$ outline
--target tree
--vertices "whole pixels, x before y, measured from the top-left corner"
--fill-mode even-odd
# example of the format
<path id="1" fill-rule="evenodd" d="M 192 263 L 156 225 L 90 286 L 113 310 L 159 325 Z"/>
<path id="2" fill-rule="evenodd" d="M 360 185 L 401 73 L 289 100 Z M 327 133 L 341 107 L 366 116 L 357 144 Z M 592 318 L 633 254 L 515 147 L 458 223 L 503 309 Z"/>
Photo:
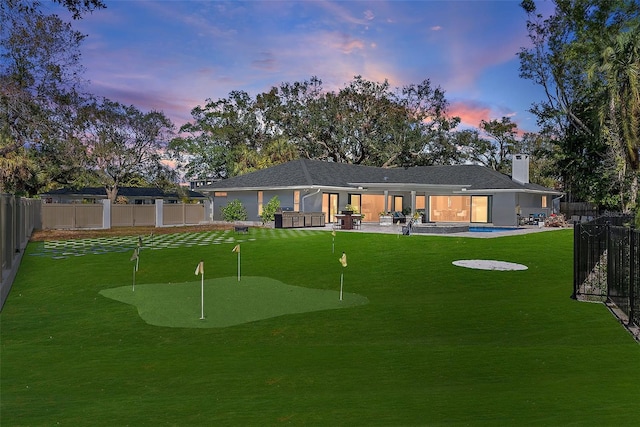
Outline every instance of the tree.
<path id="1" fill-rule="evenodd" d="M 616 34 L 612 34 L 604 42 L 600 57 L 591 65 L 588 75 L 591 82 L 601 91 L 601 95 L 604 100 L 599 107 L 600 128 L 604 139 L 611 145 L 612 151 L 621 161 L 618 166 L 621 180 L 627 175 L 626 167 L 630 167 L 632 178 L 629 207 L 636 205 L 638 186 L 638 172 L 640 168 L 640 26 L 636 21 L 632 27 Z"/>
<path id="2" fill-rule="evenodd" d="M 442 89 L 433 87 L 428 79 L 419 84 L 408 85 L 399 89 L 392 89 L 387 81 L 380 83 L 368 81 L 356 75 L 353 81 L 336 93 L 322 91 L 322 81 L 315 77 L 308 81 L 282 85 L 277 92 L 282 95 L 286 118 L 283 133 L 291 138 L 298 148 L 301 157 L 330 160 L 340 162 L 388 167 L 405 167 L 418 164 L 429 164 L 440 154 L 438 143 L 442 142 L 442 132 L 447 132 L 459 124 L 459 119 L 446 117 L 447 103 Z"/>
<path id="3" fill-rule="evenodd" d="M 7 26 L 3 26 L 0 50 L 2 59 L 0 71 L 0 125 L 7 127 L 14 144 L 4 147 L 0 155 L 19 148 L 27 143 L 38 145 L 65 132 L 69 117 L 78 99 L 76 87 L 79 83 L 78 77 L 81 73 L 79 45 L 84 37 L 54 15 L 26 14 L 9 20 Z"/>
<path id="4" fill-rule="evenodd" d="M 4 188 L 21 189 L 29 193 L 38 191 L 39 187 L 51 181 L 51 177 L 42 176 L 54 165 L 53 158 L 43 162 L 40 154 L 55 151 L 51 146 L 70 140 L 71 125 L 77 104 L 80 99 L 78 88 L 81 83 L 80 44 L 85 37 L 55 15 L 45 15 L 40 11 L 41 1 L 13 0 L 3 0 L 0 4 L 0 92 L 0 127 L 2 131 L 2 141 L 0 145 L 0 158 L 4 158 L 6 169 L 14 171 L 9 175 L 13 184 L 7 186 L 8 181 L 4 180 Z M 101 0 L 54 0 L 69 10 L 75 19 L 81 18 L 81 14 L 105 7 Z M 67 162 L 76 157 L 68 155 Z"/>
<path id="5" fill-rule="evenodd" d="M 209 99 L 204 107 L 198 106 L 191 111 L 193 122 L 185 124 L 179 131 L 184 135 L 172 140 L 170 146 L 173 157 L 180 162 L 180 167 L 185 169 L 187 178 L 209 177 L 214 178 L 223 178 L 234 176 L 234 170 L 243 170 L 236 165 L 243 161 L 244 157 L 248 151 L 259 151 L 264 144 L 270 140 L 270 136 L 266 134 L 264 122 L 254 100 L 244 91 L 232 91 L 227 99 L 222 99 L 215 101 Z"/>
<path id="6" fill-rule="evenodd" d="M 28 155 L 27 151 L 23 146 L 17 149 L 8 151 L 5 155 L 0 156 L 0 193 L 10 192 L 15 193 L 26 192 L 28 183 L 33 179 L 36 174 L 36 164 Z M 0 149 L 13 143 L 6 130 L 0 130 Z"/>
<path id="7" fill-rule="evenodd" d="M 448 134 L 459 122 L 459 118 L 449 118 L 446 114 L 447 103 L 441 88 L 433 88 L 429 81 L 393 90 L 387 82 L 370 82 L 357 75 L 352 82 L 338 92 L 327 92 L 322 89 L 322 81 L 315 76 L 307 81 L 283 84 L 257 96 L 254 100 L 244 92 L 232 91 L 228 98 L 216 101 L 208 100 L 205 107 L 198 106 L 192 110 L 193 122 L 181 127 L 182 136 L 173 140 L 171 144 L 172 153 L 183 165 L 189 178 L 224 178 L 271 166 L 300 157 L 338 162 L 389 167 L 405 167 L 451 161 L 447 156 L 456 152 L 450 148 Z"/>
<path id="8" fill-rule="evenodd" d="M 490 145 L 488 154 L 489 162 L 487 166 L 502 173 L 510 173 L 510 155 L 514 154 L 517 149 L 516 133 L 517 125 L 511 121 L 510 117 L 503 117 L 500 121 L 495 119 L 488 121 L 482 120 L 480 124 L 480 129 L 486 133 L 493 140 Z"/>
<path id="9" fill-rule="evenodd" d="M 482 137 L 479 130 L 466 130 L 459 132 L 454 140 L 457 148 L 463 155 L 465 159 L 474 163 L 480 164 L 497 171 L 507 174 L 511 173 L 511 155 L 521 151 L 516 136 L 517 125 L 511 121 L 510 117 L 503 117 L 500 121 L 495 119 L 488 121 L 482 120 L 478 127 L 486 137 Z"/>
<path id="10" fill-rule="evenodd" d="M 610 105 L 603 88 L 611 88 L 605 78 L 589 83 L 588 72 L 601 57 L 603 41 L 636 27 L 640 8 L 636 0 L 615 0 L 604 2 L 585 0 L 556 0 L 554 14 L 546 19 L 536 12 L 535 2 L 526 0 L 521 4 L 529 16 L 527 27 L 534 47 L 520 50 L 521 76 L 532 80 L 544 88 L 547 99 L 533 106 L 532 111 L 538 116 L 539 124 L 558 146 L 557 165 L 561 172 L 562 180 L 571 201 L 571 196 L 598 203 L 602 206 L 611 204 L 611 189 L 618 188 L 620 207 L 625 210 L 624 195 L 630 191 L 628 173 L 615 169 L 620 167 L 619 162 L 611 162 L 617 155 L 618 150 L 607 135 L 610 131 L 602 125 L 601 112 Z"/>
<path id="11" fill-rule="evenodd" d="M 108 100 L 104 100 L 100 103 L 94 102 L 83 107 L 79 119 L 84 126 L 80 139 L 88 155 L 88 165 L 98 176 L 107 193 L 108 198 L 113 202 L 116 198 L 118 187 L 140 177 L 152 180 L 162 168 L 161 164 L 161 155 L 172 135 L 174 127 L 170 120 L 161 112 L 155 111 L 144 113 L 133 106 L 127 106 Z"/>

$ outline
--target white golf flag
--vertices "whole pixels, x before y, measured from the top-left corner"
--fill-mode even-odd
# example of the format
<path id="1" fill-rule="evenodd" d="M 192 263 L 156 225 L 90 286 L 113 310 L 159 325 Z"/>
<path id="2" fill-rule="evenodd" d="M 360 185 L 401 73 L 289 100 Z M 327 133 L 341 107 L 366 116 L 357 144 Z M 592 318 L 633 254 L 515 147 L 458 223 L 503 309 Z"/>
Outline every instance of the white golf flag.
<path id="1" fill-rule="evenodd" d="M 195 271 L 195 275 L 204 274 L 204 265 L 203 261 L 200 261 Z"/>
<path id="2" fill-rule="evenodd" d="M 232 250 L 232 252 L 235 252 L 240 253 L 240 246 L 238 243 Z"/>

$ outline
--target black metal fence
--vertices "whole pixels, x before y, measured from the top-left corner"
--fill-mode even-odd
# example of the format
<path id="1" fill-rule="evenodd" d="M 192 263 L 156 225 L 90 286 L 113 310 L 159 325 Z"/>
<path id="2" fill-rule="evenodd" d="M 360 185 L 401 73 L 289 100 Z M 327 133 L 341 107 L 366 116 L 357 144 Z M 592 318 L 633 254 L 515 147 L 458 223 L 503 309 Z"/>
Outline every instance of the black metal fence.
<path id="1" fill-rule="evenodd" d="M 608 216 L 599 218 L 587 223 L 576 223 L 574 229 L 574 286 L 572 298 L 613 303 L 617 308 L 627 316 L 629 325 L 640 326 L 640 232 L 632 227 L 632 218 L 623 216 Z"/>

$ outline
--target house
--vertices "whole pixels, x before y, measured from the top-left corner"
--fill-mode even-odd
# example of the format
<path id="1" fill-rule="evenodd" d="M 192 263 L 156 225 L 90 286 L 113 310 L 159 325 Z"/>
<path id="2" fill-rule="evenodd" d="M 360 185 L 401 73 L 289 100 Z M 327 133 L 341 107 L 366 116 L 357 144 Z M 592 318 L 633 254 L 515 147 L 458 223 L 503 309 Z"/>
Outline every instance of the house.
<path id="1" fill-rule="evenodd" d="M 47 203 L 77 203 L 94 204 L 107 199 L 106 191 L 104 187 L 83 187 L 85 188 L 75 189 L 66 188 L 49 191 L 40 195 L 41 199 Z M 183 196 L 175 192 L 166 192 L 160 188 L 152 187 L 118 187 L 118 197 L 123 203 L 132 204 L 155 204 L 155 200 L 161 199 L 168 204 L 179 203 L 183 200 Z M 201 202 L 208 199 L 201 193 L 190 190 L 186 190 L 185 196 L 187 199 Z"/>
<path id="2" fill-rule="evenodd" d="M 248 220 L 259 221 L 262 208 L 273 196 L 278 196 L 282 209 L 286 211 L 309 212 L 323 212 L 326 223 L 335 223 L 337 214 L 348 204 L 357 207 L 364 216 L 364 222 L 377 222 L 380 213 L 389 212 L 420 213 L 427 222 L 490 224 L 497 226 L 517 226 L 521 217 L 552 213 L 552 202 L 562 197 L 562 193 L 529 182 L 529 155 L 514 155 L 512 177 L 479 165 L 429 166 L 391 169 L 305 159 L 299 159 L 265 169 L 199 187 L 199 191 L 209 196 L 213 206 L 213 220 L 222 220 L 221 208 L 234 199 L 238 199 L 248 211 Z"/>

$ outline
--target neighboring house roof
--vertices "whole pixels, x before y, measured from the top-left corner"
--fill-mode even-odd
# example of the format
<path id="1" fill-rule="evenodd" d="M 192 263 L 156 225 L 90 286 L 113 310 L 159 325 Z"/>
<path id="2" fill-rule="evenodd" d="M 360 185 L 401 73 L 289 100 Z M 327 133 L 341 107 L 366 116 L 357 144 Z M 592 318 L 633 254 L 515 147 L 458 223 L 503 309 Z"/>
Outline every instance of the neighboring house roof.
<path id="1" fill-rule="evenodd" d="M 479 165 L 421 166 L 406 168 L 385 168 L 303 159 L 299 159 L 276 166 L 227 179 L 200 188 L 200 191 L 264 189 L 316 187 L 355 188 L 359 187 L 376 188 L 385 188 L 405 186 L 420 187 L 455 187 L 468 190 L 502 190 L 562 193 L 534 184 L 521 184 L 512 180 L 509 176 Z"/>
<path id="2" fill-rule="evenodd" d="M 152 198 L 156 199 L 167 198 L 178 198 L 182 197 L 175 192 L 166 192 L 159 188 L 155 187 L 118 187 L 118 196 L 123 196 L 129 198 Z M 86 187 L 78 189 L 65 188 L 50 191 L 42 194 L 41 196 L 71 196 L 94 197 L 106 197 L 106 191 L 104 187 Z M 187 197 L 192 199 L 203 198 L 207 198 L 201 193 L 190 190 L 187 190 Z"/>

